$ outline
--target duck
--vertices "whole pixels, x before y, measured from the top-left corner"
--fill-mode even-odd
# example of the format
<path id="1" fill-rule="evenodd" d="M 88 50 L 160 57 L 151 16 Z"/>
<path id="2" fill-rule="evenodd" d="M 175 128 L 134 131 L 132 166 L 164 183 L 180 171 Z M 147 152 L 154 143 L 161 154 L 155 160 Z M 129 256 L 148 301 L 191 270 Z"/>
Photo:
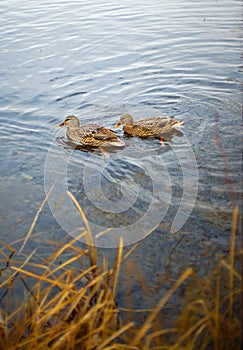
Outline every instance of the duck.
<path id="1" fill-rule="evenodd" d="M 119 138 L 113 130 L 107 128 L 102 126 L 103 125 L 93 123 L 89 123 L 81 125 L 79 120 L 77 116 L 73 115 L 68 115 L 62 123 L 56 126 L 59 128 L 67 126 L 66 134 L 68 139 L 82 146 L 95 147 L 111 146 L 120 147 L 125 146 L 125 142 L 119 139 Z"/>
<path id="2" fill-rule="evenodd" d="M 177 125 L 182 125 L 185 123 L 182 121 L 174 120 L 174 116 L 168 117 L 153 117 L 141 119 L 134 122 L 133 118 L 131 114 L 126 113 L 121 116 L 117 124 L 114 125 L 114 128 L 118 128 L 119 126 L 123 125 L 123 132 L 131 136 L 137 136 L 141 138 L 147 138 L 151 137 L 159 139 L 162 141 L 170 141 L 173 135 L 182 136 L 183 134 L 182 132 L 174 128 Z"/>

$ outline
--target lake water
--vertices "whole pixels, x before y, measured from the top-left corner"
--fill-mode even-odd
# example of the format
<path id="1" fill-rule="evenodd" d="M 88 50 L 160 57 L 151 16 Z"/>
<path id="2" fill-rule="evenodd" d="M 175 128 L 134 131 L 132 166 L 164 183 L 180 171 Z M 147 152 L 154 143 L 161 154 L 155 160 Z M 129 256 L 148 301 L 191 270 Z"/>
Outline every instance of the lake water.
<path id="1" fill-rule="evenodd" d="M 102 237 L 96 244 L 102 247 L 116 247 L 119 237 L 124 237 L 126 245 L 137 242 L 151 232 L 141 243 L 133 258 L 149 279 L 150 286 L 156 283 L 156 276 L 166 270 L 176 275 L 189 265 L 195 266 L 201 274 L 207 273 L 216 258 L 227 255 L 232 211 L 235 205 L 241 203 L 241 134 L 240 129 L 242 114 L 242 2 L 237 0 L 219 1 L 145 0 L 117 2 L 113 0 L 65 1 L 30 1 L 2 0 L 0 5 L 1 17 L 1 47 L 0 51 L 1 73 L 0 129 L 1 139 L 1 239 L 10 244 L 24 237 L 45 195 L 55 182 L 55 187 L 37 222 L 34 233 L 44 234 L 44 240 L 35 235 L 26 245 L 26 253 L 37 247 L 48 251 L 47 239 L 59 240 L 67 232 L 74 234 L 80 219 L 65 191 L 69 189 L 79 201 L 95 233 L 111 228 L 112 233 Z M 93 121 L 112 128 L 123 113 L 131 113 L 135 119 L 151 116 L 172 115 L 184 121 L 183 137 L 174 137 L 165 150 L 157 140 L 141 140 L 137 138 L 124 138 L 126 145 L 123 149 L 111 151 L 109 159 L 98 151 L 88 152 L 73 149 L 66 143 L 65 131 L 55 128 L 68 114 L 76 114 L 82 123 Z M 56 210 L 61 196 L 65 197 L 60 210 Z M 122 129 L 117 132 L 123 138 Z"/>

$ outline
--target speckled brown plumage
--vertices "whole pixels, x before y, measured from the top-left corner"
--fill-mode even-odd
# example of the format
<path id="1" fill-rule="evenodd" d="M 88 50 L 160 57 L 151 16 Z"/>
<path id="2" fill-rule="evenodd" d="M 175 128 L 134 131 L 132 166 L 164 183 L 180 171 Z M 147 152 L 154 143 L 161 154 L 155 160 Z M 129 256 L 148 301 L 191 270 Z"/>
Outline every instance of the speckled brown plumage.
<path id="1" fill-rule="evenodd" d="M 115 132 L 98 124 L 92 123 L 81 125 L 79 119 L 74 115 L 68 115 L 65 119 L 58 127 L 67 126 L 67 132 L 66 132 L 68 139 L 77 143 L 83 146 L 99 147 L 106 146 L 113 146 L 120 147 L 125 145 L 125 143 L 119 139 Z"/>
<path id="2" fill-rule="evenodd" d="M 121 116 L 121 117 L 118 123 L 113 127 L 117 128 L 121 125 L 125 125 L 123 127 L 124 132 L 130 135 L 137 136 L 143 138 L 153 137 L 161 139 L 162 138 L 166 140 L 166 138 L 170 138 L 174 133 L 178 136 L 183 135 L 182 132 L 174 128 L 175 125 L 182 125 L 183 123 L 182 121 L 178 121 L 173 119 L 173 117 L 161 117 L 145 118 L 134 122 L 133 117 L 129 114 L 125 114 Z"/>

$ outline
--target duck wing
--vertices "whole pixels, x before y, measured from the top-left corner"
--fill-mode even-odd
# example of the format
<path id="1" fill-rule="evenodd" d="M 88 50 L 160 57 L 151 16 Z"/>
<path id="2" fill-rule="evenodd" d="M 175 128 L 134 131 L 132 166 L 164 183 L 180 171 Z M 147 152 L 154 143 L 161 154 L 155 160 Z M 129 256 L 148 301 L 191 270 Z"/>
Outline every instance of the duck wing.
<path id="1" fill-rule="evenodd" d="M 168 122 L 172 119 L 169 117 L 155 117 L 151 118 L 146 118 L 139 120 L 132 125 L 137 125 L 142 126 L 149 129 L 151 128 L 155 128 L 162 127 L 168 124 Z"/>
<path id="2" fill-rule="evenodd" d="M 93 134 L 94 138 L 99 139 L 97 140 L 102 140 L 117 139 L 118 137 L 114 131 L 110 129 L 102 127 L 98 127 Z"/>
<path id="3" fill-rule="evenodd" d="M 88 124 L 82 125 L 80 129 L 80 133 L 82 133 L 87 137 L 93 137 L 94 139 L 101 140 L 107 140 L 117 138 L 117 137 L 116 133 L 112 130 L 104 127 L 98 124 L 90 123 Z"/>
<path id="4" fill-rule="evenodd" d="M 93 134 L 91 133 L 96 133 L 98 129 L 102 128 L 102 126 L 98 124 L 92 123 L 88 123 L 83 125 L 78 129 L 82 132 L 89 133 Z"/>
<path id="5" fill-rule="evenodd" d="M 150 124 L 146 125 L 133 124 L 132 129 L 132 130 L 131 134 L 138 135 L 136 136 L 146 137 L 153 136 L 155 133 L 155 126 L 150 126 Z"/>
<path id="6" fill-rule="evenodd" d="M 79 142 L 83 139 L 86 138 L 94 138 L 94 133 L 95 135 L 101 126 L 98 124 L 88 123 L 90 124 L 85 124 L 79 127 L 75 128 L 68 128 L 67 131 L 67 135 L 69 139 Z"/>
<path id="7" fill-rule="evenodd" d="M 168 126 L 168 124 L 169 126 L 171 122 L 171 118 L 169 117 L 165 117 L 167 118 L 161 118 L 159 122 L 158 120 L 158 128 L 163 128 Z"/>

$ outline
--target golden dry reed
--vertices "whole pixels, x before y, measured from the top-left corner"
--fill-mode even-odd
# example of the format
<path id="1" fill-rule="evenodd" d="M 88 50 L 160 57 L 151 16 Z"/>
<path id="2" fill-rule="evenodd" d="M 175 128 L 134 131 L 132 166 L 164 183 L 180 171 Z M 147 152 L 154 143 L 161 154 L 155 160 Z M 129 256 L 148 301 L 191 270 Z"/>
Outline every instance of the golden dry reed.
<path id="1" fill-rule="evenodd" d="M 2 242 L 0 252 L 1 263 L 0 296 L 1 300 L 0 319 L 0 349 L 7 350 L 57 349 L 108 350 L 180 350 L 207 349 L 224 350 L 241 348 L 241 310 L 242 278 L 241 273 L 235 262 L 241 260 L 242 251 L 235 251 L 235 245 L 239 214 L 237 206 L 233 213 L 231 236 L 228 258 L 218 262 L 217 268 L 204 278 L 199 278 L 192 268 L 187 268 L 169 290 L 151 310 L 144 310 L 146 317 L 138 326 L 134 315 L 140 310 L 133 310 L 131 302 L 126 310 L 115 304 L 121 267 L 126 265 L 127 259 L 136 248 L 136 244 L 124 255 L 121 241 L 116 253 L 115 264 L 109 269 L 106 259 L 98 263 L 98 249 L 92 245 L 92 236 L 88 222 L 81 207 L 71 193 L 68 193 L 83 219 L 85 226 L 76 238 L 68 237 L 61 242 L 48 257 L 39 262 L 33 262 L 34 251 L 22 261 L 20 254 L 17 259 L 13 258 L 15 251 L 13 247 Z M 163 327 L 163 309 L 173 295 L 182 287 L 187 290 L 173 327 Z M 22 252 L 44 205 L 43 202 L 21 247 Z M 85 236 L 87 244 L 82 249 L 78 239 Z M 146 283 L 140 275 L 141 286 Z M 121 311 L 129 316 L 120 317 Z"/>

